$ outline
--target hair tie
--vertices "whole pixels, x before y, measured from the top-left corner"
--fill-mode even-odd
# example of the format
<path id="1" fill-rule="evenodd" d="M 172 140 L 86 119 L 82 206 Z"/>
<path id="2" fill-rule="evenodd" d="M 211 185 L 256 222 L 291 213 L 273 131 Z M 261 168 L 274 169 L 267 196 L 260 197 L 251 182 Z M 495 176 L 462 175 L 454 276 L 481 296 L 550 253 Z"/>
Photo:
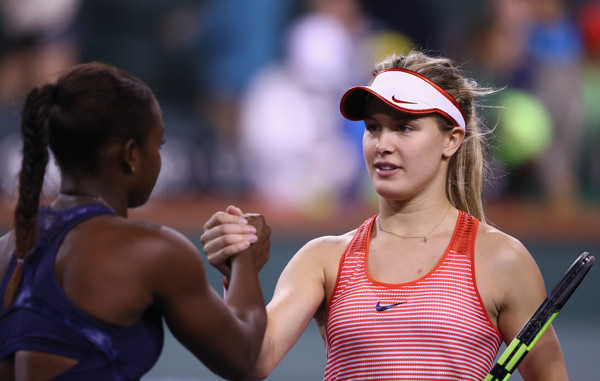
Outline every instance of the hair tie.
<path id="1" fill-rule="evenodd" d="M 51 96 L 52 102 L 55 104 L 60 105 L 63 101 L 66 95 L 66 91 L 65 87 L 61 84 L 57 82 L 54 86 Z"/>

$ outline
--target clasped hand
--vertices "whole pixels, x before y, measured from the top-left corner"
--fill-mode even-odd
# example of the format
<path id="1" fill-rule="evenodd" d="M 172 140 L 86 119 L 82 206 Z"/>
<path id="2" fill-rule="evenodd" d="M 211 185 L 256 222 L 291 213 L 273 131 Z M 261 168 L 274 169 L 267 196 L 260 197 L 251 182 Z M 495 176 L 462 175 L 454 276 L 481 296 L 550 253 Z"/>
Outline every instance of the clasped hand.
<path id="1" fill-rule="evenodd" d="M 268 259 L 270 247 L 270 237 L 271 229 L 266 223 L 264 218 L 261 214 L 248 213 L 244 214 L 238 207 L 230 206 L 224 211 L 216 212 L 204 225 L 204 231 L 200 238 L 203 245 L 203 250 L 209 263 L 224 275 L 228 280 L 231 274 L 231 264 L 238 258 L 247 257 L 251 258 L 257 272 L 261 269 Z"/>

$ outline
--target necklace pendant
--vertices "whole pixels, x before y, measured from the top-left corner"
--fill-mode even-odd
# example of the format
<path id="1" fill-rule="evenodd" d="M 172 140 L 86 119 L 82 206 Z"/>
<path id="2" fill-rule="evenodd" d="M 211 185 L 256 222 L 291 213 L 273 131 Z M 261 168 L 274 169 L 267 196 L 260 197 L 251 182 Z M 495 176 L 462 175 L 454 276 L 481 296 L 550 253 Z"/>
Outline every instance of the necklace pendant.
<path id="1" fill-rule="evenodd" d="M 426 243 L 427 241 L 427 237 L 423 237 L 423 242 Z"/>

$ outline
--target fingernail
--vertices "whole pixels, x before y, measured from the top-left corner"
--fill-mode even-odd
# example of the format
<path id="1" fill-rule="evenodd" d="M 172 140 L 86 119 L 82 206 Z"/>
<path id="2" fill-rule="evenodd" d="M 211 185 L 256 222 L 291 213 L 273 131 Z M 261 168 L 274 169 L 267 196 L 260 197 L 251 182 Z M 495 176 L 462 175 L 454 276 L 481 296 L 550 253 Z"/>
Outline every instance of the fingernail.
<path id="1" fill-rule="evenodd" d="M 247 232 L 253 234 L 257 232 L 256 228 L 254 226 L 250 225 L 247 228 Z"/>
<path id="2" fill-rule="evenodd" d="M 255 243 L 257 241 L 257 237 L 255 236 L 251 236 L 250 238 L 250 242 Z"/>

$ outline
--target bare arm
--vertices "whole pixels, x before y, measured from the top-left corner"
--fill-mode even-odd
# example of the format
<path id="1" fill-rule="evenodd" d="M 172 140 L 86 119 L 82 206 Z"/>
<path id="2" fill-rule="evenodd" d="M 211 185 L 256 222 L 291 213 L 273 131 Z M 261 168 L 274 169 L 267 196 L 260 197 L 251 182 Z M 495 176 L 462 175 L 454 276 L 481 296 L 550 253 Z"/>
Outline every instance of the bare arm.
<path id="1" fill-rule="evenodd" d="M 255 370 L 244 380 L 259 380 L 267 377 L 297 341 L 308 325 L 319 307 L 324 303 L 326 296 L 325 286 L 326 268 L 332 256 L 336 257 L 335 269 L 340 258 L 334 255 L 343 250 L 347 242 L 334 237 L 324 237 L 309 242 L 293 257 L 280 276 L 272 299 L 267 307 L 268 323 L 260 355 Z M 204 231 L 202 238 L 205 252 L 211 264 L 227 275 L 227 258 L 236 255 L 237 251 L 247 246 L 252 240 L 252 233 L 248 232 L 244 222 L 238 219 L 243 214 L 238 208 L 230 207 L 227 211 L 215 214 L 210 221 L 218 221 L 218 223 L 208 223 L 212 227 Z"/>
<path id="2" fill-rule="evenodd" d="M 298 340 L 325 299 L 325 282 L 322 255 L 327 246 L 322 243 L 321 238 L 308 243 L 293 257 L 280 276 L 272 298 L 267 307 L 268 322 L 263 344 L 255 370 L 244 380 L 260 380 L 266 378 Z"/>
<path id="3" fill-rule="evenodd" d="M 498 314 L 497 321 L 498 327 L 506 343 L 510 343 L 547 295 L 542 276 L 536 263 L 524 246 L 519 242 L 511 237 L 505 236 L 502 242 L 496 246 L 502 248 L 502 253 L 493 260 L 495 282 L 498 286 Z M 560 345 L 553 328 L 549 327 L 517 369 L 525 381 L 563 381 L 568 380 L 566 369 Z"/>
<path id="4" fill-rule="evenodd" d="M 266 323 L 266 315 L 263 297 L 259 287 L 258 270 L 250 252 L 238 255 L 231 262 L 231 282 L 228 296 L 225 301 L 211 288 L 207 281 L 201 258 L 195 247 L 187 239 L 172 231 L 166 231 L 174 248 L 158 262 L 152 277 L 156 296 L 163 308 L 167 324 L 177 339 L 210 369 L 222 377 L 229 379 L 240 379 L 253 367 L 259 353 Z"/>

